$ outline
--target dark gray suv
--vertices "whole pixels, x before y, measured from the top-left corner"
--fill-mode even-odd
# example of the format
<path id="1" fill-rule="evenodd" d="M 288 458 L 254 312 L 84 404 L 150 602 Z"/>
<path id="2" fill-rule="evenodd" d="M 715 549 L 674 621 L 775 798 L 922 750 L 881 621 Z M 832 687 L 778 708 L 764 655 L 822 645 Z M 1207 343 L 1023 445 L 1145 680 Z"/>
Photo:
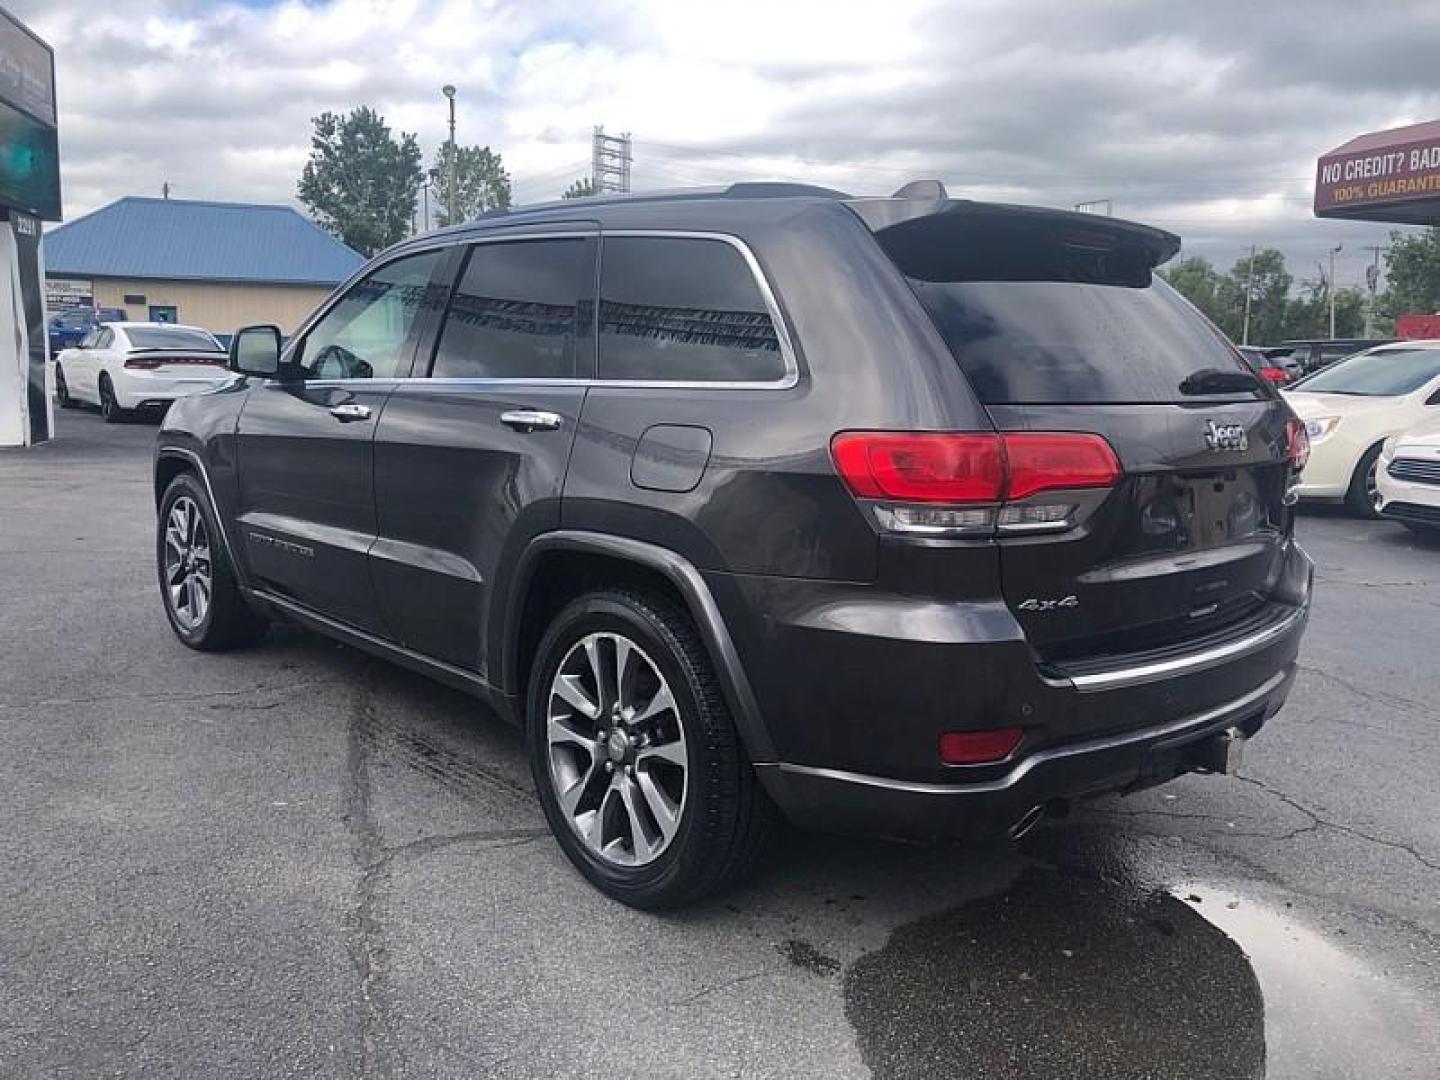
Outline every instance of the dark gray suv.
<path id="1" fill-rule="evenodd" d="M 1307 451 L 1303 427 L 1207 321 L 1151 272 L 1178 249 L 1176 236 L 1117 219 L 950 199 L 933 181 L 878 199 L 795 185 L 739 184 L 722 191 L 570 202 L 499 214 L 406 242 L 379 256 L 335 293 L 283 349 L 275 327 L 247 327 L 232 342 L 232 384 L 176 403 L 159 435 L 155 473 L 158 567 L 166 614 L 182 642 L 207 651 L 253 642 L 271 618 L 288 618 L 474 693 L 526 731 L 539 796 L 556 838 L 575 865 L 608 895 L 642 908 L 686 903 L 744 874 L 778 812 L 801 825 L 923 839 L 1021 831 L 1073 799 L 1137 789 L 1191 770 L 1232 771 L 1242 745 L 1284 702 L 1308 610 L 1312 564 L 1292 539 L 1292 486 Z"/>

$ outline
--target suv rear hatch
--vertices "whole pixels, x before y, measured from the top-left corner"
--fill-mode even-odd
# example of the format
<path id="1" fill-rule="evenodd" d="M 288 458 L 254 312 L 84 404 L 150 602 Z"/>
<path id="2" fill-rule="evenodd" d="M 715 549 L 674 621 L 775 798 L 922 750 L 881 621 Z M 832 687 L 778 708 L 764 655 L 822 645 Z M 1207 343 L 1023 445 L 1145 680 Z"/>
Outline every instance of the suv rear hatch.
<path id="1" fill-rule="evenodd" d="M 1281 567 L 1293 517 L 1286 503 L 1295 438 L 1289 412 L 1274 390 L 1262 384 L 1219 331 L 1151 271 L 1178 248 L 1178 239 L 1159 230 L 1089 215 L 936 200 L 925 213 L 875 229 L 878 241 L 906 277 L 999 432 L 1094 432 L 1112 447 L 1124 474 L 1107 491 L 1043 492 L 1031 520 L 997 528 L 1003 596 L 1041 659 L 1062 665 L 1201 641 L 1262 618 Z M 1056 503 L 1070 506 L 1063 520 L 1052 520 Z"/>

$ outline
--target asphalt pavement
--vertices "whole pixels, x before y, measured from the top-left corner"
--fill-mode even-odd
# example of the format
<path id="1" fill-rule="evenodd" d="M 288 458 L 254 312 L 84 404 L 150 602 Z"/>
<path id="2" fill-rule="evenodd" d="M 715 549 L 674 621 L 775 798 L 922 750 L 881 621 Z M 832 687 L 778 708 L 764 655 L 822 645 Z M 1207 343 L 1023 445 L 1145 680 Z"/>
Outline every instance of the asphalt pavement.
<path id="1" fill-rule="evenodd" d="M 1193 777 L 1130 798 L 1106 800 L 1040 827 L 1019 845 L 932 849 L 788 834 L 753 885 L 682 914 L 642 915 L 604 899 L 575 875 L 546 834 L 517 734 L 462 695 L 299 629 L 281 627 L 248 653 L 200 656 L 175 642 L 162 615 L 153 566 L 152 425 L 105 426 L 91 413 L 61 413 L 57 441 L 0 458 L 0 1076 L 673 1077 L 1427 1077 L 1440 1076 L 1440 677 L 1440 545 L 1423 545 L 1398 526 L 1307 512 L 1298 533 L 1320 566 L 1316 603 L 1291 702 L 1253 743 L 1239 778 Z"/>

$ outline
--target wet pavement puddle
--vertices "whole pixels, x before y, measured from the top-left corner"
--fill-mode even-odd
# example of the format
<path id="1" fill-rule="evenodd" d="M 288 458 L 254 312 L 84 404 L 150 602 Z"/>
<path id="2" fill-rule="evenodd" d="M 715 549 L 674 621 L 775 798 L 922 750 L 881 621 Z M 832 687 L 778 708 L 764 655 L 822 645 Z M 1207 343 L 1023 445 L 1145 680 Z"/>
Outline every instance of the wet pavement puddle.
<path id="1" fill-rule="evenodd" d="M 1037 867 L 1028 869 L 1011 888 L 897 928 L 884 947 L 857 960 L 845 974 L 846 1009 L 864 1060 L 877 1077 L 1156 1078 L 1307 1080 L 1440 1076 L 1435 1009 L 1295 919 L 1220 888 L 1192 885 L 1166 890 L 1108 876 Z"/>
<path id="2" fill-rule="evenodd" d="M 1243 948 L 1257 976 L 1264 997 L 1270 1080 L 1384 1077 L 1440 1077 L 1440 1010 L 1336 946 L 1332 941 L 1283 912 L 1276 911 L 1229 891 L 1191 884 L 1174 889 L 1174 895 L 1185 900 Z"/>

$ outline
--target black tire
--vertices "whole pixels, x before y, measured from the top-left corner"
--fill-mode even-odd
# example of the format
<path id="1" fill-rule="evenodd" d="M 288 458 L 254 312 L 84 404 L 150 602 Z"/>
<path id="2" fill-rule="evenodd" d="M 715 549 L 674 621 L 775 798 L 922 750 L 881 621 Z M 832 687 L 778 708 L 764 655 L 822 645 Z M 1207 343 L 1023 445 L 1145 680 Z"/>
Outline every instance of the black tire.
<path id="1" fill-rule="evenodd" d="M 76 409 L 80 403 L 69 394 L 68 387 L 62 368 L 57 363 L 55 371 L 56 389 L 56 397 L 61 409 Z"/>
<path id="2" fill-rule="evenodd" d="M 247 646 L 259 640 L 266 631 L 269 622 L 249 606 L 240 591 L 204 487 L 193 473 L 185 472 L 175 477 L 167 488 L 161 501 L 157 523 L 156 544 L 157 575 L 164 609 L 172 629 L 183 644 L 198 651 L 223 651 Z M 187 619 L 172 595 L 167 566 L 172 550 L 166 534 L 178 505 L 183 510 L 192 505 L 198 513 L 208 554 L 209 597 L 199 618 Z"/>
<path id="3" fill-rule="evenodd" d="M 1377 504 L 1376 473 L 1382 445 L 1378 443 L 1367 451 L 1357 465 L 1345 497 L 1345 504 L 1350 513 L 1355 516 L 1367 519 L 1377 519 L 1381 517 Z"/>
<path id="4" fill-rule="evenodd" d="M 98 390 L 100 409 L 103 418 L 106 423 L 122 423 L 129 417 L 127 411 L 121 408 L 115 395 L 111 381 L 107 375 L 102 374 L 99 381 Z"/>
<path id="5" fill-rule="evenodd" d="M 538 647 L 527 696 L 528 740 L 532 771 L 543 810 L 557 842 L 575 867 L 601 892 L 629 906 L 650 911 L 681 906 L 738 884 L 756 867 L 778 814 L 762 789 L 743 748 L 709 656 L 688 616 L 663 597 L 617 588 L 584 594 L 555 617 Z M 588 635 L 619 635 L 635 645 L 668 684 L 676 706 L 670 713 L 682 729 L 686 762 L 685 792 L 677 826 L 661 853 L 646 865 L 620 866 L 593 851 L 561 807 L 552 770 L 548 717 L 552 684 L 562 663 Z M 621 775 L 601 776 L 598 770 L 604 740 L 597 740 L 595 778 L 606 791 L 611 783 L 624 783 Z M 598 815 L 603 816 L 606 795 L 600 795 Z"/>

